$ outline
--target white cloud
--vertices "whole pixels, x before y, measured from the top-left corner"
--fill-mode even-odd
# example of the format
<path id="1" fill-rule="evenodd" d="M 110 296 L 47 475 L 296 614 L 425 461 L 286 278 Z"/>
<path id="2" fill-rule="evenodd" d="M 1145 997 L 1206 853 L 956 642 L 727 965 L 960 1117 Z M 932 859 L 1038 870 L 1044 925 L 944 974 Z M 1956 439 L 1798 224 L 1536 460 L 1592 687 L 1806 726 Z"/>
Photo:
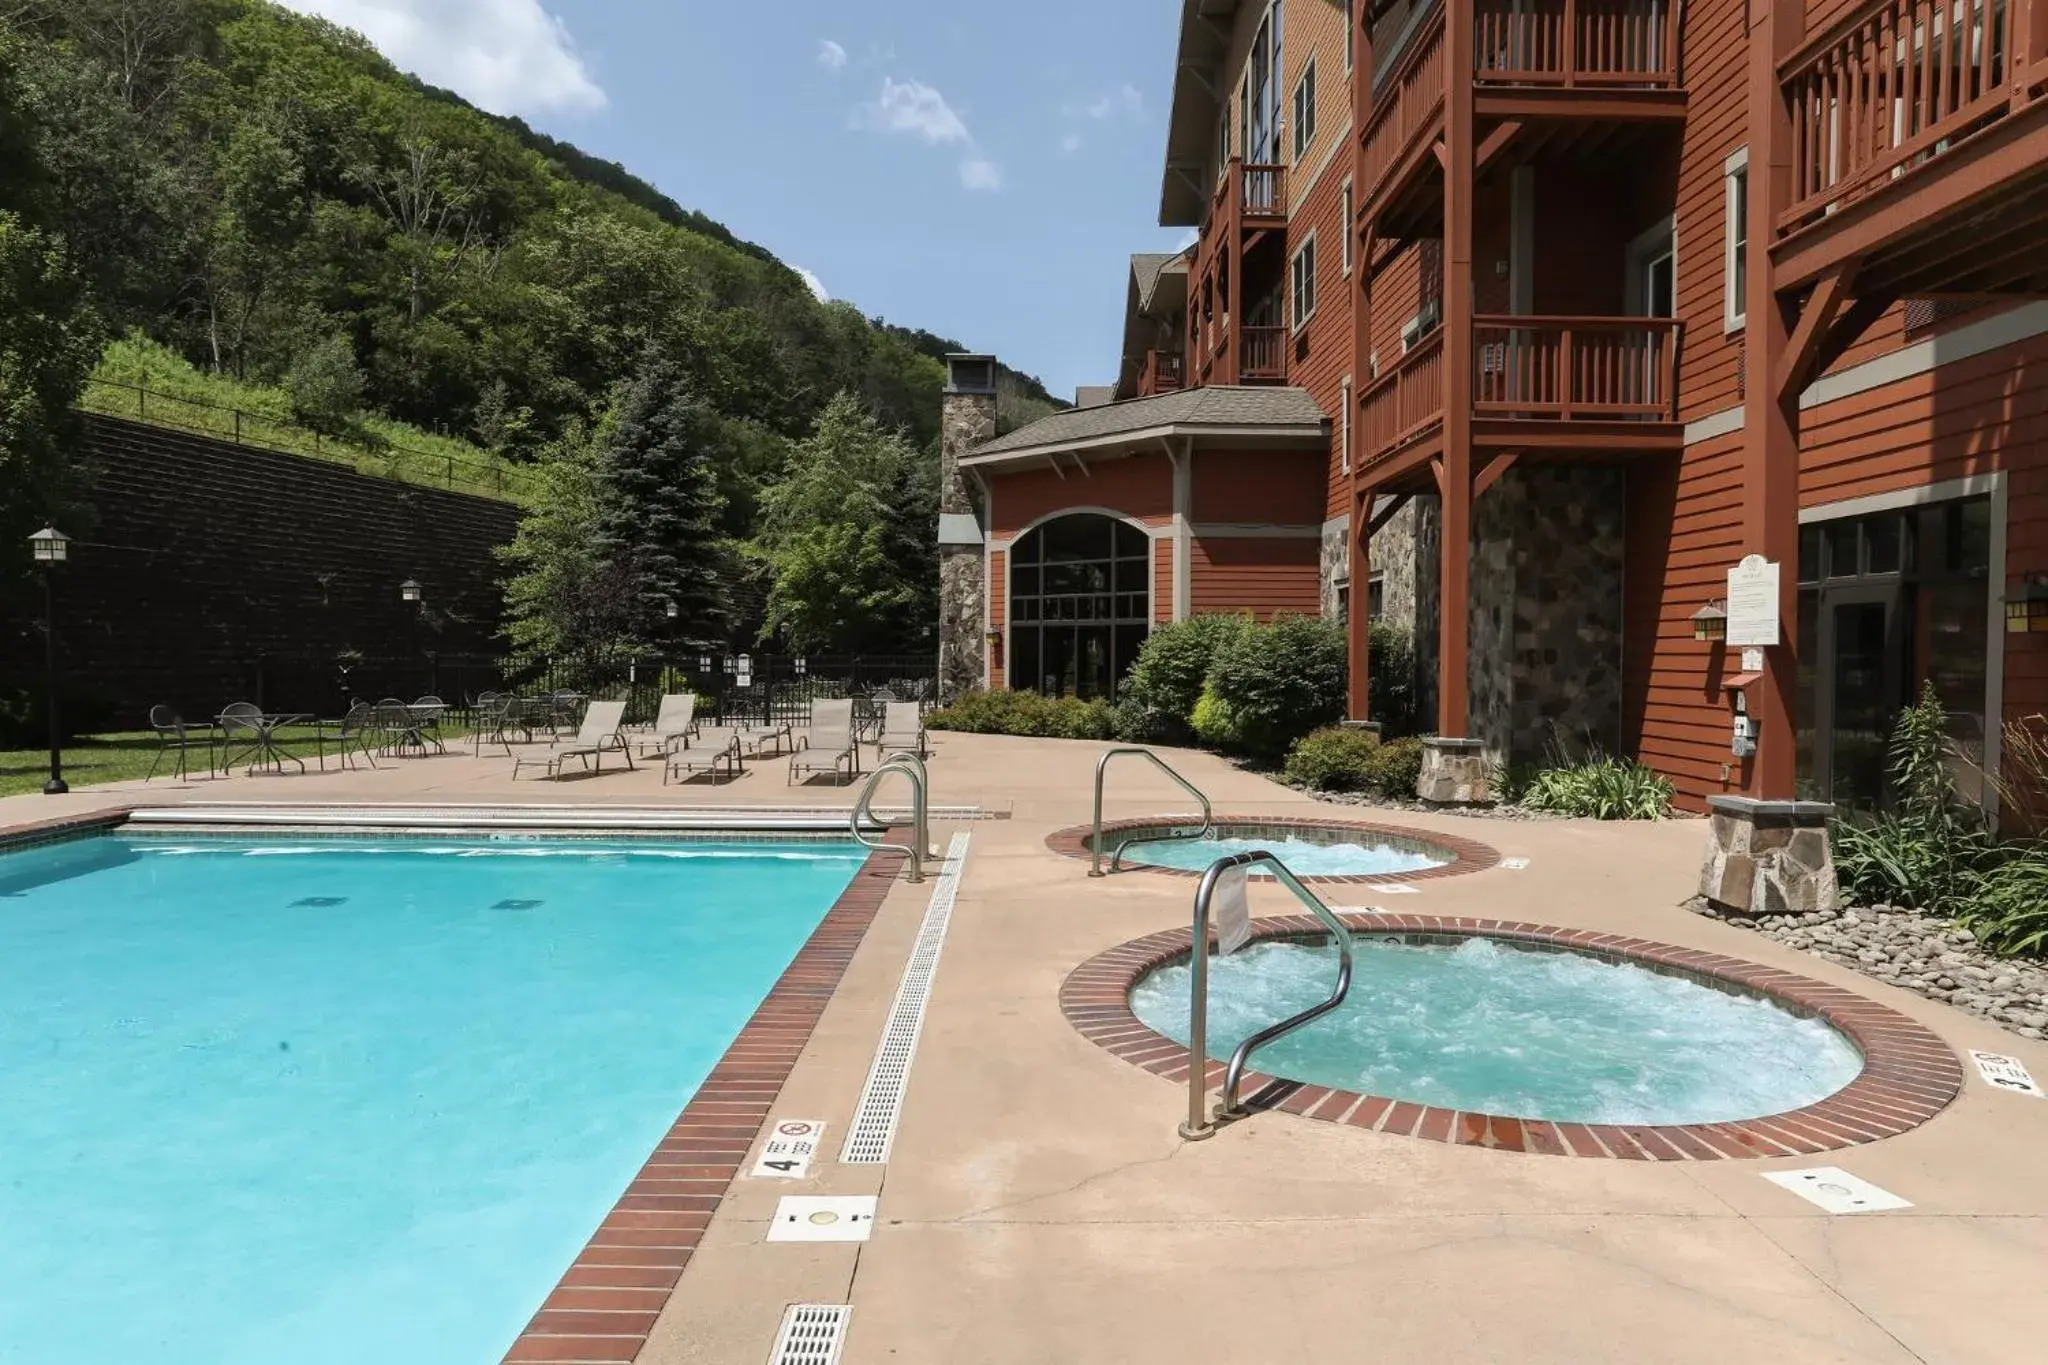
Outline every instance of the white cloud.
<path id="1" fill-rule="evenodd" d="M 858 116 L 863 125 L 875 131 L 910 134 L 932 145 L 972 142 L 964 122 L 936 89 L 915 80 L 898 82 L 885 75 L 878 100 L 862 107 Z"/>
<path id="2" fill-rule="evenodd" d="M 1133 85 L 1126 83 L 1113 92 L 1101 96 L 1086 107 L 1085 112 L 1088 118 L 1100 121 L 1126 115 L 1134 119 L 1142 117 L 1144 110 L 1142 93 Z"/>
<path id="3" fill-rule="evenodd" d="M 1075 132 L 1068 132 L 1061 140 L 1060 146 L 1062 151 L 1068 154 L 1077 153 L 1083 145 L 1084 140 L 1080 134 Z"/>
<path id="4" fill-rule="evenodd" d="M 842 69 L 848 64 L 848 51 L 836 41 L 826 39 L 821 41 L 817 56 L 818 64 L 830 70 L 837 71 Z"/>
<path id="5" fill-rule="evenodd" d="M 607 99 L 561 20 L 543 8 L 541 0 L 281 0 L 288 8 L 322 17 L 362 33 L 388 59 L 429 83 L 451 89 L 484 109 L 500 114 L 594 110 L 604 107 Z"/>
<path id="6" fill-rule="evenodd" d="M 997 192 L 1003 185 L 1000 167 L 979 149 L 965 122 L 938 90 L 913 79 L 900 82 L 884 75 L 880 96 L 855 110 L 854 126 L 885 134 L 909 136 L 931 146 L 958 147 L 963 155 L 957 167 L 962 186 L 972 191 Z"/>
<path id="7" fill-rule="evenodd" d="M 793 265 L 792 268 L 799 276 L 817 300 L 822 303 L 832 302 L 832 298 L 819 277 L 812 271 L 799 265 Z"/>

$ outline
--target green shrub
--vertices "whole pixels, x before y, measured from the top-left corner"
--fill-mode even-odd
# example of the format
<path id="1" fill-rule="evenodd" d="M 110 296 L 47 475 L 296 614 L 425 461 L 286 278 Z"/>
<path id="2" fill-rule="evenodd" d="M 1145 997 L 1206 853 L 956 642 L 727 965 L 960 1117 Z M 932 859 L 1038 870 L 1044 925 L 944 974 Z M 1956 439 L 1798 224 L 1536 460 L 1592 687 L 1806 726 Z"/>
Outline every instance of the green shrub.
<path id="1" fill-rule="evenodd" d="M 295 359 L 283 382 L 295 420 L 310 429 L 334 436 L 347 432 L 361 407 L 365 381 L 348 340 L 336 335 L 309 347 Z"/>
<path id="2" fill-rule="evenodd" d="M 1084 700 L 1071 697 L 1049 698 L 1031 691 L 1007 690 L 963 693 L 951 706 L 931 713 L 925 720 L 929 729 L 975 733 L 1097 740 L 1111 738 L 1111 708 L 1104 699 Z"/>
<path id="3" fill-rule="evenodd" d="M 1984 946 L 1998 953 L 2039 955 L 2048 949 L 2048 849 L 2036 844 L 1991 869 L 1977 880 L 1972 896 L 1960 913 L 1958 922 L 1973 931 Z"/>
<path id="4" fill-rule="evenodd" d="M 1607 820 L 1658 820 L 1668 812 L 1675 788 L 1669 779 L 1635 760 L 1602 755 L 1577 763 L 1547 768 L 1534 774 L 1522 796 L 1522 803 L 1530 808 L 1574 817 Z"/>
<path id="5" fill-rule="evenodd" d="M 1376 620 L 1370 624 L 1368 661 L 1369 717 L 1380 724 L 1382 736 L 1390 737 L 1411 735 L 1420 727 L 1417 712 L 1416 663 L 1412 639 L 1409 633 L 1391 622 Z"/>
<path id="6" fill-rule="evenodd" d="M 1255 756 L 1277 758 L 1299 738 L 1342 717 L 1345 711 L 1347 650 L 1344 629 L 1331 621 L 1302 617 L 1284 617 L 1270 624 L 1237 631 L 1221 643 L 1212 662 L 1207 687 L 1227 706 L 1236 723 L 1238 745 Z"/>
<path id="7" fill-rule="evenodd" d="M 1196 737 L 1206 744 L 1224 748 L 1233 747 L 1240 741 L 1240 731 L 1236 715 L 1230 706 L 1211 689 L 1204 689 L 1192 710 L 1191 727 Z"/>
<path id="8" fill-rule="evenodd" d="M 1242 616 L 1204 615 L 1159 627 L 1148 637 L 1121 688 L 1118 705 L 1117 730 L 1120 737 L 1135 742 L 1185 742 L 1191 734 L 1193 715 L 1217 650 L 1223 642 L 1251 627 Z"/>
<path id="9" fill-rule="evenodd" d="M 1849 815 L 1833 822 L 1831 842 L 1838 884 L 1853 903 L 1898 905 L 1952 915 L 1967 908 L 1987 875 L 1998 874 L 1999 852 L 1976 807 L 1958 798 L 1954 783 L 1952 746 L 1947 736 L 1947 716 L 1931 684 L 1926 684 L 1917 705 L 1904 708 L 1896 721 L 1888 755 L 1896 808 L 1876 817 Z M 2011 874 L 2017 889 L 2025 874 Z"/>
<path id="10" fill-rule="evenodd" d="M 1295 743 L 1287 758 L 1283 775 L 1291 783 L 1316 791 L 1356 791 L 1368 785 L 1369 766 L 1380 746 L 1379 737 L 1369 730 L 1329 727 L 1312 732 Z"/>
<path id="11" fill-rule="evenodd" d="M 1364 776 L 1365 786 L 1372 791 L 1387 798 L 1411 798 L 1415 796 L 1422 768 L 1424 747 L 1419 737 L 1404 737 L 1382 742 L 1368 759 Z"/>

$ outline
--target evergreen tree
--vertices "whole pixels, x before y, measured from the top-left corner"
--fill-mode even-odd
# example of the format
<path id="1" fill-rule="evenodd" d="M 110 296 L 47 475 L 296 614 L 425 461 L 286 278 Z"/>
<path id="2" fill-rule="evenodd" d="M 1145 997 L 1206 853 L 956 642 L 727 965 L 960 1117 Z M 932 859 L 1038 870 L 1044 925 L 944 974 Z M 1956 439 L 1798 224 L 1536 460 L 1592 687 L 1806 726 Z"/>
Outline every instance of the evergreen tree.
<path id="1" fill-rule="evenodd" d="M 599 561 L 624 574 L 633 586 L 627 632 L 632 641 L 690 647 L 724 642 L 729 627 L 728 596 L 722 570 L 728 556 L 717 535 L 721 501 L 715 481 L 723 429 L 717 414 L 689 391 L 676 364 L 659 351 L 651 352 L 625 396 L 604 458 L 596 548 Z"/>

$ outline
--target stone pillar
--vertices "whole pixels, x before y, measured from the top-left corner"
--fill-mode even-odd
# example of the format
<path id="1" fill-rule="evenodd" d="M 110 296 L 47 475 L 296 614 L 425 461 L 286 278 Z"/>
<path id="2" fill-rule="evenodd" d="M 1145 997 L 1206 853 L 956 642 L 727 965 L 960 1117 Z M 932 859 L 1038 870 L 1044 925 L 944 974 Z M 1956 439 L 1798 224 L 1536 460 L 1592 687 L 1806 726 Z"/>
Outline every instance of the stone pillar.
<path id="1" fill-rule="evenodd" d="M 947 357 L 948 376 L 942 399 L 940 506 L 937 542 L 939 561 L 939 685 L 942 699 L 950 699 L 962 691 L 988 686 L 985 509 L 979 508 L 959 460 L 997 434 L 996 361 L 991 355 L 952 354 Z"/>
<path id="2" fill-rule="evenodd" d="M 1449 806 L 1490 805 L 1493 801 L 1491 782 L 1493 764 L 1483 740 L 1472 738 L 1448 738 L 1431 736 L 1423 739 L 1422 765 L 1417 782 L 1417 797 L 1425 802 Z"/>
<path id="3" fill-rule="evenodd" d="M 1832 806 L 1823 802 L 1761 800 L 1736 796 L 1709 797 L 1710 829 L 1701 874 L 1700 893 L 1717 909 L 1749 916 L 1837 909 L 1838 895 L 1828 831 Z"/>

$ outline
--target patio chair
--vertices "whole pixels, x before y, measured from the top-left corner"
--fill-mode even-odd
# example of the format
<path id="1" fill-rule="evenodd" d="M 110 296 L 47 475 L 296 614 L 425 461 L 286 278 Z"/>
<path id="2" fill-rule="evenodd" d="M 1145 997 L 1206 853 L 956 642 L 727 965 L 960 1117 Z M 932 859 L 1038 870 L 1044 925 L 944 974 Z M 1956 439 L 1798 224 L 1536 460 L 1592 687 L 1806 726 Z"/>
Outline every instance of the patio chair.
<path id="1" fill-rule="evenodd" d="M 915 701 L 892 702 L 885 704 L 879 736 L 877 741 L 878 759 L 891 752 L 904 751 L 913 752 L 921 759 L 927 756 L 926 734 L 919 703 Z"/>
<path id="2" fill-rule="evenodd" d="M 376 767 L 374 753 L 376 709 L 366 702 L 356 702 L 340 720 L 318 722 L 315 736 L 320 768 L 324 771 L 326 749 L 330 741 L 337 746 L 341 767 L 345 770 L 351 766 L 350 752 L 360 753 L 372 768 Z"/>
<path id="3" fill-rule="evenodd" d="M 421 741 L 423 749 L 427 743 L 431 743 L 437 751 L 445 752 L 445 745 L 440 734 L 441 722 L 448 709 L 447 703 L 439 695 L 427 694 L 417 699 L 409 708 L 414 732 Z"/>
<path id="4" fill-rule="evenodd" d="M 483 744 L 487 742 L 503 745 L 510 755 L 510 744 L 506 736 L 508 729 L 512 728 L 517 699 L 509 695 L 492 692 L 486 692 L 478 695 L 472 709 L 473 721 L 473 752 L 480 757 Z"/>
<path id="5" fill-rule="evenodd" d="M 685 781 L 700 775 L 708 775 L 716 782 L 722 772 L 729 781 L 745 774 L 744 753 L 738 731 L 712 730 L 703 734 L 697 746 L 673 751 L 667 758 L 663 780 L 666 786 L 673 777 Z"/>
<path id="6" fill-rule="evenodd" d="M 657 715 L 650 733 L 639 738 L 640 757 L 665 756 L 687 747 L 691 738 L 699 734 L 701 726 L 695 717 L 695 695 L 691 693 L 666 694 L 661 698 Z"/>
<path id="7" fill-rule="evenodd" d="M 558 741 L 544 754 L 516 758 L 512 776 L 516 778 L 523 765 L 543 766 L 549 779 L 559 779 L 564 761 L 572 756 L 581 760 L 587 770 L 601 774 L 603 753 L 616 752 L 623 758 L 629 772 L 633 768 L 631 752 L 623 730 L 623 719 L 626 702 L 620 701 L 590 702 L 577 734 L 565 742 Z"/>
<path id="8" fill-rule="evenodd" d="M 410 747 L 425 748 L 425 740 L 419 735 L 411 707 L 399 698 L 385 697 L 375 704 L 369 726 L 376 736 L 377 747 L 388 753 L 397 754 Z"/>
<path id="9" fill-rule="evenodd" d="M 807 775 L 828 772 L 849 780 L 860 773 L 859 749 L 854 736 L 853 700 L 822 700 L 814 703 L 804 749 L 791 757 L 787 782 L 794 783 L 800 773 Z"/>
<path id="10" fill-rule="evenodd" d="M 160 748 L 144 781 L 152 780 L 166 754 L 176 753 L 173 775 L 182 779 L 189 775 L 189 754 L 195 749 L 204 747 L 208 757 L 208 775 L 212 776 L 215 770 L 214 755 L 221 733 L 218 723 L 210 720 L 201 724 L 186 723 L 174 708 L 162 704 L 151 707 L 149 723 L 158 736 Z"/>
<path id="11" fill-rule="evenodd" d="M 256 758 L 263 750 L 263 714 L 260 708 L 249 702 L 237 702 L 225 707 L 219 719 L 220 729 L 221 771 L 226 772 L 241 758 Z M 242 746 L 238 751 L 233 747 L 238 745 Z"/>

